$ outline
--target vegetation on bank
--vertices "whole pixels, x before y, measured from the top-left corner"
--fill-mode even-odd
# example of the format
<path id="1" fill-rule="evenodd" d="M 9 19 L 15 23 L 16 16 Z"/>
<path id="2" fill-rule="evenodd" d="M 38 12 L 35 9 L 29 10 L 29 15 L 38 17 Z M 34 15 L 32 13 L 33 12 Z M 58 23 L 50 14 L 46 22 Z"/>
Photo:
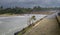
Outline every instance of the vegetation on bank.
<path id="1" fill-rule="evenodd" d="M 9 15 L 16 14 L 23 14 L 28 13 L 28 14 L 34 11 L 35 12 L 36 11 L 40 11 L 49 10 L 54 9 L 52 10 L 59 9 L 60 9 L 60 8 L 43 8 L 39 6 L 36 6 L 32 8 L 23 8 L 19 7 L 11 8 L 3 8 L 3 6 L 1 6 L 0 9 L 0 14 L 11 14 Z"/>
<path id="2" fill-rule="evenodd" d="M 26 13 L 31 11 L 31 9 L 29 8 L 18 8 L 20 7 L 12 8 L 7 8 L 3 9 L 3 7 L 0 7 L 0 14 L 12 14 L 10 15 L 15 14 L 21 14 Z"/>

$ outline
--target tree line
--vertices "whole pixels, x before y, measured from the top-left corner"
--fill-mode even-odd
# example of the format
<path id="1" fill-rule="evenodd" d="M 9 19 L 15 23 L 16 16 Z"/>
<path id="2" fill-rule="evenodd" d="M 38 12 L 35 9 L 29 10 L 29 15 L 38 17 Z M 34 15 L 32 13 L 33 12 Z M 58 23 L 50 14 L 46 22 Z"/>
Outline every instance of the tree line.
<path id="1" fill-rule="evenodd" d="M 31 11 L 31 9 L 29 8 L 21 8 L 17 7 L 13 8 L 7 8 L 3 9 L 3 7 L 0 7 L 0 14 L 8 14 L 6 13 L 11 14 L 21 14 L 26 13 Z"/>
<path id="2" fill-rule="evenodd" d="M 43 8 L 39 6 L 36 6 L 32 8 L 22 8 L 18 7 L 12 8 L 6 8 L 4 9 L 2 5 L 0 8 L 0 14 L 20 14 L 29 13 L 33 11 L 38 11 L 45 10 L 56 9 L 60 9 L 60 8 Z"/>

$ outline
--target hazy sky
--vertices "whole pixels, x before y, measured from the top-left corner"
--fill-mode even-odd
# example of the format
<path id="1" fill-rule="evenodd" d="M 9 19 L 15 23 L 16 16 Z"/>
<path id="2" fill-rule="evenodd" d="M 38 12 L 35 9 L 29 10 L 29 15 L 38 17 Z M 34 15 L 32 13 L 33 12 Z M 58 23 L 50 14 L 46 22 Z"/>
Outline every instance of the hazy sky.
<path id="1" fill-rule="evenodd" d="M 0 0 L 0 6 L 3 5 L 1 6 L 8 7 L 12 7 L 16 6 L 21 7 L 32 7 L 36 6 L 47 7 L 59 7 L 60 5 L 60 0 Z"/>

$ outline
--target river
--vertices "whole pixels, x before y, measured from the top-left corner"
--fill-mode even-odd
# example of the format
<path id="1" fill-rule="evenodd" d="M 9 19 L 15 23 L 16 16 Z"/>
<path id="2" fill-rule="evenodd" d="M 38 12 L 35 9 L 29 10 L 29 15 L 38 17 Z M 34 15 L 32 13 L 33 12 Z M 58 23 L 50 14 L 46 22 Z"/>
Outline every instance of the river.
<path id="1" fill-rule="evenodd" d="M 14 33 L 19 31 L 28 26 L 28 21 L 30 17 L 34 15 L 36 18 L 35 22 L 40 19 L 46 16 L 47 15 L 35 14 L 28 14 L 30 15 L 26 14 L 23 16 L 16 16 L 4 17 L 0 17 L 0 35 L 14 35 Z"/>

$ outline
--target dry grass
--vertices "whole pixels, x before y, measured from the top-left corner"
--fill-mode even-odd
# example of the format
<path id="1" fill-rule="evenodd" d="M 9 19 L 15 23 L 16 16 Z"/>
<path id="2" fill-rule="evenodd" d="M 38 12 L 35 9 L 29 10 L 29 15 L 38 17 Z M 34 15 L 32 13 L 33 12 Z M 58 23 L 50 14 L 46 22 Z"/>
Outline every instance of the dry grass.
<path id="1" fill-rule="evenodd" d="M 55 13 L 53 12 L 31 12 L 31 14 L 42 14 L 47 15 Z"/>
<path id="2" fill-rule="evenodd" d="M 23 16 L 25 14 L 0 14 L 0 17 L 5 17 L 16 16 Z"/>

